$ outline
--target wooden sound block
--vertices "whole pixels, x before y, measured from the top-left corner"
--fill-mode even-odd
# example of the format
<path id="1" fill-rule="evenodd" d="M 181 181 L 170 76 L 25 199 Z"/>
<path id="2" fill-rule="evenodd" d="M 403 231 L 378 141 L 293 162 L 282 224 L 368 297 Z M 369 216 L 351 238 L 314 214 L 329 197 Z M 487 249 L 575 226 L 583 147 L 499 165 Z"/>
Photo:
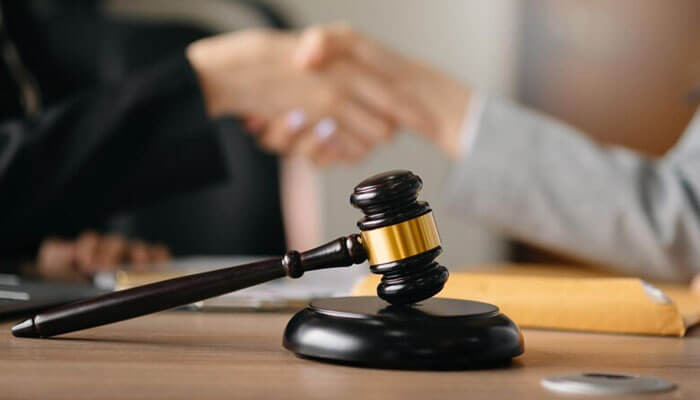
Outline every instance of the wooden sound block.
<path id="1" fill-rule="evenodd" d="M 302 357 L 331 362 L 383 368 L 418 369 L 452 369 L 485 368 L 508 365 L 511 359 L 523 353 L 524 348 L 522 335 L 517 326 L 494 305 L 472 301 L 438 298 L 433 298 L 408 306 L 393 306 L 376 297 L 344 297 L 313 300 L 308 307 L 300 311 L 289 321 L 284 334 L 284 347 Z"/>

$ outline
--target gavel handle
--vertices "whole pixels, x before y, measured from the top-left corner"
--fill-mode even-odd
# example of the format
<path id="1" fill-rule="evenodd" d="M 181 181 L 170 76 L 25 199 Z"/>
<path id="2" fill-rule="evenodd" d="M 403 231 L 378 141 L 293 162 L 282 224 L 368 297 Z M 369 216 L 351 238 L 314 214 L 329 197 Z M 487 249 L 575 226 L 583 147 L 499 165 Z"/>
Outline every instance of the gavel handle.
<path id="1" fill-rule="evenodd" d="M 286 276 L 297 279 L 306 271 L 329 268 L 348 266 L 365 261 L 366 255 L 358 235 L 349 235 L 303 253 L 291 251 L 281 258 L 263 261 L 176 278 L 119 291 L 69 304 L 45 311 L 12 327 L 13 335 L 20 337 L 48 337 L 116 322 L 199 301 Z"/>

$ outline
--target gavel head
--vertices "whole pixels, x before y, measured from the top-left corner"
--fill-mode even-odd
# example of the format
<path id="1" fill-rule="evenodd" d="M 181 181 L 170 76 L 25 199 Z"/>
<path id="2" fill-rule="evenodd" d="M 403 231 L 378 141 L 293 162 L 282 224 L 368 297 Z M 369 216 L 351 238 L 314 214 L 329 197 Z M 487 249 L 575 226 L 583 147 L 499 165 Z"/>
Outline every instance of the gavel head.
<path id="1" fill-rule="evenodd" d="M 422 180 L 410 171 L 394 170 L 373 176 L 359 183 L 351 196 L 351 203 L 362 210 L 364 216 L 357 224 L 361 231 L 362 244 L 365 249 L 372 272 L 383 275 L 377 290 L 378 296 L 390 303 L 398 305 L 415 303 L 433 296 L 442 289 L 449 276 L 447 269 L 433 260 L 442 252 L 440 240 L 431 209 L 427 202 L 418 201 L 418 194 L 422 187 Z"/>

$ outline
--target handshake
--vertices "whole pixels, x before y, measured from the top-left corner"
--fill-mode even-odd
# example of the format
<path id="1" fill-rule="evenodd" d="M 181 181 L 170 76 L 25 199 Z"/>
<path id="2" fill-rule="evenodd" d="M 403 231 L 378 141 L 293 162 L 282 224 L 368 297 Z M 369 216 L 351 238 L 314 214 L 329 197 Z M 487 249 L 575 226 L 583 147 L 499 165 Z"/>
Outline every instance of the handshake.
<path id="1" fill-rule="evenodd" d="M 299 34 L 268 30 L 253 30 L 215 36 L 192 43 L 187 50 L 187 56 L 198 77 L 207 113 L 212 117 L 231 115 L 241 117 L 262 148 L 281 155 L 304 156 L 320 166 L 356 162 L 377 146 L 391 139 L 395 130 L 401 126 L 421 134 L 452 158 L 458 157 L 460 130 L 470 98 L 469 88 L 428 65 L 405 57 L 342 25 L 309 28 Z"/>

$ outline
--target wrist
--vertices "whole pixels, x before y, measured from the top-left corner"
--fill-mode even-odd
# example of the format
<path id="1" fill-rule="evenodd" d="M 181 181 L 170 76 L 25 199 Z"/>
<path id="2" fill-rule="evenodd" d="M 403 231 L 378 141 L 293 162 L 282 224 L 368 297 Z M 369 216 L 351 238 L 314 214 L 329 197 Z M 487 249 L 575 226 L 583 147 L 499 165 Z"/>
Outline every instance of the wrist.
<path id="1" fill-rule="evenodd" d="M 435 140 L 438 147 L 449 157 L 453 159 L 458 159 L 461 152 L 461 138 L 463 127 L 465 117 L 467 113 L 471 97 L 471 90 L 466 86 L 446 76 L 440 76 L 441 84 L 434 86 L 439 89 L 436 93 L 437 98 L 431 103 L 435 105 L 434 113 L 437 124 L 437 130 Z"/>
<path id="2" fill-rule="evenodd" d="M 227 114 L 235 113 L 238 108 L 235 99 L 242 97 L 236 95 L 239 91 L 237 85 L 237 79 L 238 75 L 235 71 L 237 65 L 235 52 L 225 52 L 227 58 L 223 58 L 221 52 L 217 50 L 216 38 L 198 40 L 190 44 L 186 49 L 185 54 L 196 75 L 202 97 L 204 101 L 206 113 L 210 117 L 217 117 Z"/>
<path id="3" fill-rule="evenodd" d="M 200 92 L 204 101 L 205 109 L 206 112 L 209 117 L 215 117 L 220 106 L 217 93 L 208 74 L 200 42 L 194 42 L 189 44 L 185 50 L 185 55 L 195 74 L 199 85 Z"/>

